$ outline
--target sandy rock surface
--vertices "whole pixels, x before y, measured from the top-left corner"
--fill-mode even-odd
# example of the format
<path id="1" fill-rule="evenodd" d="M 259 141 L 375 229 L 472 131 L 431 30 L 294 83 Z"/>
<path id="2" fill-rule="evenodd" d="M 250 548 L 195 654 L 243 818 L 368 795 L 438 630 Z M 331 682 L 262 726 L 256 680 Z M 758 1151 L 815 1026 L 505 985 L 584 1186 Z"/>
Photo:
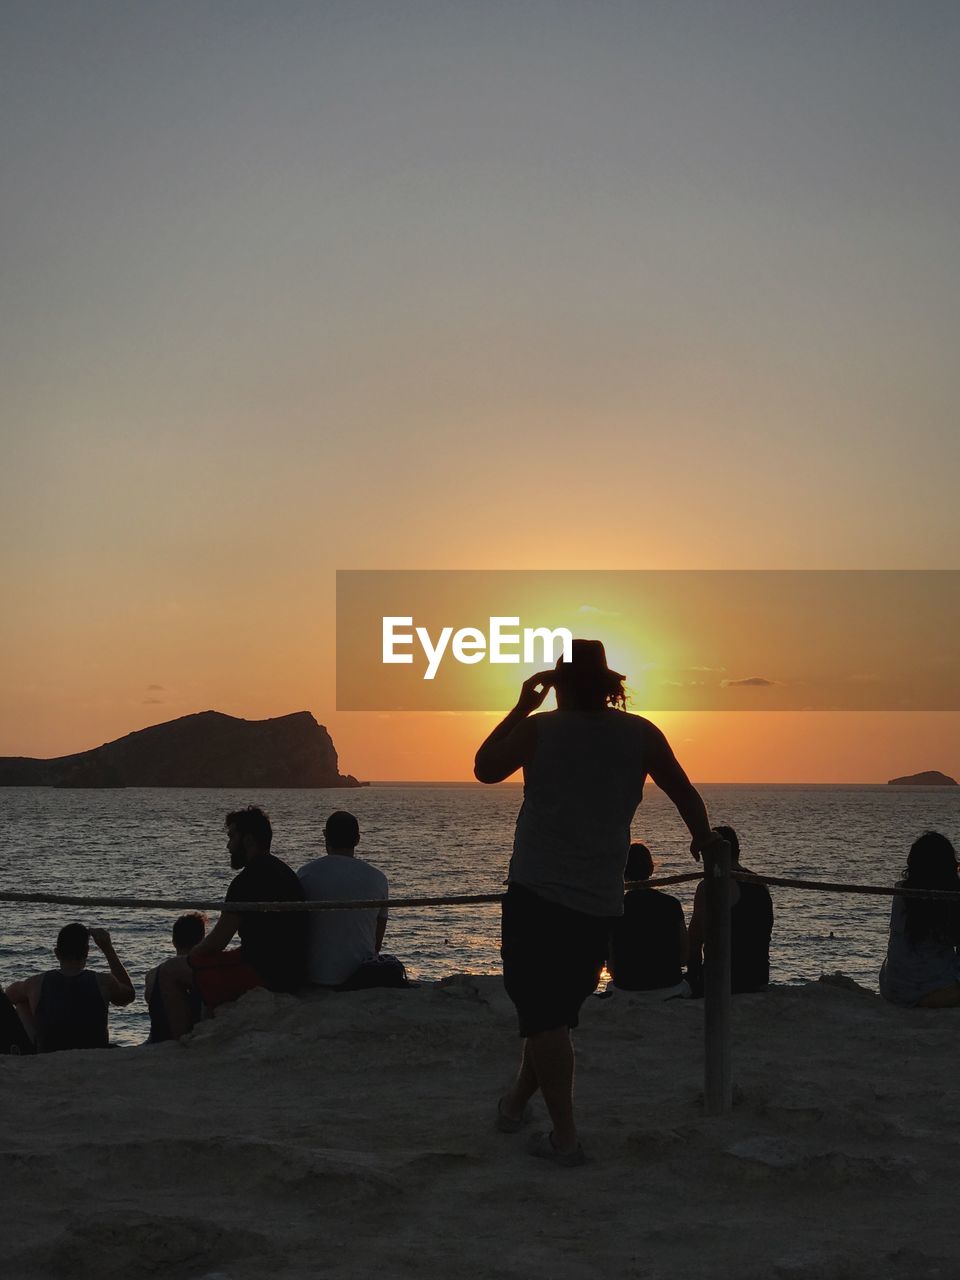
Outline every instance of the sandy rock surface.
<path id="1" fill-rule="evenodd" d="M 254 991 L 179 1044 L 1 1060 L 3 1231 L 10 1277 L 168 1277 L 244 1280 L 260 1277 L 512 1277 L 578 1280 L 595 1277 L 839 1280 L 868 1277 L 952 1280 L 960 1274 L 960 1246 L 952 1203 L 960 1141 L 951 1101 L 960 1013 L 894 1009 L 844 979 L 735 998 L 736 1107 L 728 1118 L 704 1118 L 701 1107 L 703 1003 L 679 1000 L 650 1005 L 624 995 L 586 1003 L 577 1037 L 579 1115 L 589 1166 L 562 1170 L 526 1154 L 526 1134 L 503 1136 L 492 1127 L 495 1104 L 519 1051 L 512 1011 L 498 979 L 461 976 L 411 990 L 322 993 L 306 1001 Z M 539 1100 L 535 1128 L 549 1128 Z"/>

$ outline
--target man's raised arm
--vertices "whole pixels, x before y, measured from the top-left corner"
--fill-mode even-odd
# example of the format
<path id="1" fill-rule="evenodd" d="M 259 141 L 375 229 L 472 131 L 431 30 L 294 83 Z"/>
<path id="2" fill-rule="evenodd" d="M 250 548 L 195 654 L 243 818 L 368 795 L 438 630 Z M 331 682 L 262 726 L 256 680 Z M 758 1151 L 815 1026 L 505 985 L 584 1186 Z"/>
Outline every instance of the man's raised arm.
<path id="1" fill-rule="evenodd" d="M 101 983 L 101 989 L 112 1004 L 123 1006 L 132 1002 L 136 995 L 134 986 L 125 968 L 113 947 L 109 932 L 102 928 L 91 928 L 89 932 L 91 939 L 104 955 L 110 971 L 109 978 L 104 974 Z"/>
<path id="2" fill-rule="evenodd" d="M 491 784 L 502 781 L 522 767 L 531 759 L 536 740 L 536 726 L 527 719 L 542 704 L 551 685 L 554 673 L 545 671 L 533 675 L 523 683 L 517 704 L 497 726 L 481 745 L 476 754 L 474 772 L 478 781 Z"/>
<path id="3" fill-rule="evenodd" d="M 705 805 L 700 795 L 677 760 L 667 740 L 660 730 L 651 724 L 647 760 L 647 770 L 654 782 L 674 804 L 691 835 L 690 853 L 698 861 L 703 849 L 718 838 L 711 829 Z"/>
<path id="4" fill-rule="evenodd" d="M 191 949 L 190 956 L 196 956 L 212 955 L 225 950 L 239 928 L 240 918 L 238 913 L 223 911 L 215 925 L 205 937 Z"/>

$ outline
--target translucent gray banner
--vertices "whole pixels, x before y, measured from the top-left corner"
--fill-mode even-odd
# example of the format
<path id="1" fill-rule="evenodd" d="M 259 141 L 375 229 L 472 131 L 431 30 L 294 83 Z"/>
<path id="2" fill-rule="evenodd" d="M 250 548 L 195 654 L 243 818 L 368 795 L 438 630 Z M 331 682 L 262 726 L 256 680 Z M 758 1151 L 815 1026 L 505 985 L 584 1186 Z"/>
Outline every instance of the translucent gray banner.
<path id="1" fill-rule="evenodd" d="M 533 672 L 553 666 L 565 636 L 603 640 L 609 665 L 625 675 L 632 711 L 759 710 L 960 710 L 960 571 L 339 571 L 337 577 L 337 710 L 500 711 L 514 702 L 520 682 Z"/>

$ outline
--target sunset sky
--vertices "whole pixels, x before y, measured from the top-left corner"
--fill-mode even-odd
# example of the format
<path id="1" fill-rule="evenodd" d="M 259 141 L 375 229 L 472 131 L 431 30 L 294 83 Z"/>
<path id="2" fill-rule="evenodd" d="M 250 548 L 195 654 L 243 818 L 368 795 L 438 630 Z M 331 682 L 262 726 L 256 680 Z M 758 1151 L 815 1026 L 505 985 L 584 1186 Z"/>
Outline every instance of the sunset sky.
<path id="1" fill-rule="evenodd" d="M 2 16 L 0 400 L 3 622 L 0 632 L 0 754 L 46 756 L 81 750 L 145 725 L 210 708 L 253 719 L 309 708 L 332 731 L 343 769 L 365 778 L 466 778 L 491 716 L 335 711 L 335 574 L 338 569 L 957 568 L 960 371 L 955 349 L 960 325 L 960 7 L 952 0 L 526 2 L 237 0 L 157 4 L 18 0 Z M 713 712 L 658 714 L 692 777 L 706 781 L 872 781 L 931 767 L 960 776 L 960 713 Z M 930 655 L 956 650 L 956 635 L 928 637 Z"/>

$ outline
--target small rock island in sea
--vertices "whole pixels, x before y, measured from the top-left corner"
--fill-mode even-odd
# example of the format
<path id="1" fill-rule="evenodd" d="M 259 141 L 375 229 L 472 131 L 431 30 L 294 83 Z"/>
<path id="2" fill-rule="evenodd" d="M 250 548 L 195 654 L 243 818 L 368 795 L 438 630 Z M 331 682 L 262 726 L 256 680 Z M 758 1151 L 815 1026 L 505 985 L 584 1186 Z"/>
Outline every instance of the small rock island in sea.
<path id="1" fill-rule="evenodd" d="M 957 780 L 941 772 L 934 770 L 930 770 L 911 775 L 902 776 L 889 780 L 887 785 L 940 786 L 958 786 Z"/>
<path id="2" fill-rule="evenodd" d="M 214 711 L 205 711 L 142 729 L 88 751 L 47 760 L 18 757 L 0 757 L 0 786 L 109 787 L 140 786 L 146 787 L 315 788 L 354 787 L 363 785 L 355 777 L 339 773 L 337 752 L 328 731 L 307 710 L 260 721 L 248 721 Z"/>

